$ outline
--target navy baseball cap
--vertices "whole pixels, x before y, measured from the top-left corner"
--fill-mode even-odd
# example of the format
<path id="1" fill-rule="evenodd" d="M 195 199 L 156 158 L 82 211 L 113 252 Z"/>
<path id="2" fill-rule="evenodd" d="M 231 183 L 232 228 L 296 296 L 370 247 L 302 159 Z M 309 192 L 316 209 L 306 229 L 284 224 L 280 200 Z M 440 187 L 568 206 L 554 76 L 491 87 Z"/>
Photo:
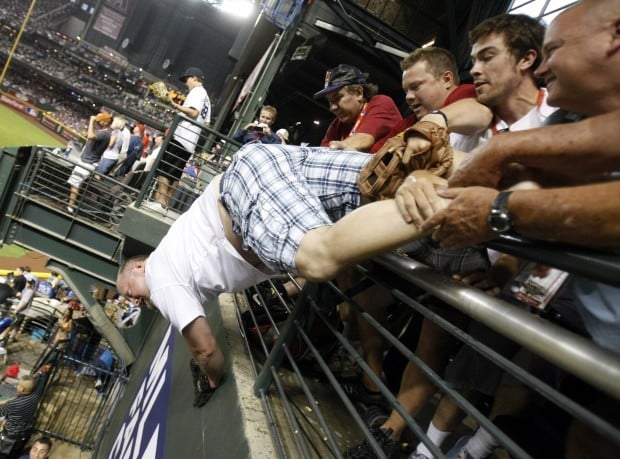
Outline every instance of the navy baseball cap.
<path id="1" fill-rule="evenodd" d="M 199 68 L 193 67 L 189 67 L 179 79 L 184 83 L 190 77 L 197 77 L 201 79 L 205 78 L 204 77 L 204 73 Z"/>
<path id="2" fill-rule="evenodd" d="M 324 88 L 314 94 L 314 98 L 316 99 L 320 98 L 345 86 L 352 84 L 363 84 L 367 83 L 367 77 L 356 67 L 345 64 L 341 64 L 331 69 L 326 72 Z"/>

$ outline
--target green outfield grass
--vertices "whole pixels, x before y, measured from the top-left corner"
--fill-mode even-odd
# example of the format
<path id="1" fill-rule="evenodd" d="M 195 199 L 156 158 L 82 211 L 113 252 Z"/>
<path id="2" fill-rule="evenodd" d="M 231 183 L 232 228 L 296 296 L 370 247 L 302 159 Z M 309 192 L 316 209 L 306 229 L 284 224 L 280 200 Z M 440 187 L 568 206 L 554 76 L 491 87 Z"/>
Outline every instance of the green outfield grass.
<path id="1" fill-rule="evenodd" d="M 11 146 L 33 145 L 60 146 L 66 145 L 66 142 L 61 142 L 47 132 L 49 132 L 42 126 L 36 126 L 35 121 L 30 122 L 25 119 L 14 111 L 0 104 L 0 147 Z"/>

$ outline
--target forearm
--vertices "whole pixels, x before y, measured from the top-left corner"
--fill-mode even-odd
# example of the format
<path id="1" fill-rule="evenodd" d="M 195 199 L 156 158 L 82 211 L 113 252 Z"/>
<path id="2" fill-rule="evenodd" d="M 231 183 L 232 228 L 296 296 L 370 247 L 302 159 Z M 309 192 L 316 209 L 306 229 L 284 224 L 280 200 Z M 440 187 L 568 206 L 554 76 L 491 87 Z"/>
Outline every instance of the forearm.
<path id="1" fill-rule="evenodd" d="M 509 199 L 509 210 L 515 225 L 515 231 L 523 236 L 602 248 L 620 248 L 620 207 L 617 198 L 620 194 L 620 181 L 566 188 L 514 191 Z"/>
<path id="2" fill-rule="evenodd" d="M 491 110 L 487 107 L 477 102 L 475 99 L 469 98 L 459 100 L 451 104 L 444 106 L 441 110 L 446 116 L 448 120 L 448 131 L 466 135 L 472 135 L 480 132 L 486 129 L 490 126 L 493 116 Z"/>
<path id="3" fill-rule="evenodd" d="M 87 131 L 87 139 L 92 140 L 96 139 L 96 133 L 94 127 L 94 119 L 91 118 L 90 122 L 89 120 L 89 123 Z"/>
<path id="4" fill-rule="evenodd" d="M 224 372 L 224 357 L 213 335 L 210 327 L 205 317 L 198 317 L 184 328 L 182 332 L 191 353 L 202 369 L 208 377 L 212 387 L 217 387 L 219 384 Z"/>
<path id="5" fill-rule="evenodd" d="M 330 142 L 330 147 L 350 151 L 359 151 L 366 152 L 370 150 L 375 141 L 374 136 L 364 133 L 359 133 L 348 137 L 341 141 L 334 141 Z"/>
<path id="6" fill-rule="evenodd" d="M 597 174 L 620 170 L 620 132 L 618 128 L 620 121 L 620 111 L 587 119 L 583 121 L 531 130 L 511 133 L 508 135 L 496 136 L 492 141 L 497 143 L 494 153 L 500 153 L 504 165 L 511 163 L 518 163 L 527 167 L 549 169 L 557 172 L 569 174 Z"/>
<path id="7" fill-rule="evenodd" d="M 195 108 L 191 107 L 186 107 L 181 105 L 174 102 L 172 102 L 172 106 L 177 110 L 183 114 L 189 117 L 189 118 L 196 119 L 198 115 L 198 111 Z"/>

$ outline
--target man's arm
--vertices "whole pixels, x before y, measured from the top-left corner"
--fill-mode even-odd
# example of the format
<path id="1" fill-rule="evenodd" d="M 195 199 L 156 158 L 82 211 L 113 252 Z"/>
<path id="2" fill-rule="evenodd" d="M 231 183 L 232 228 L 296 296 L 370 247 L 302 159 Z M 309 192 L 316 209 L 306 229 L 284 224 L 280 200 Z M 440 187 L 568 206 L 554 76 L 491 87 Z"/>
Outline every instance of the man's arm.
<path id="1" fill-rule="evenodd" d="M 16 314 L 17 314 L 26 309 L 31 301 L 34 294 L 34 290 L 26 289 L 26 293 L 22 294 L 22 295 L 21 299 L 16 308 L 15 313 Z"/>
<path id="2" fill-rule="evenodd" d="M 508 208 L 516 233 L 523 236 L 546 240 L 565 242 L 578 245 L 597 248 L 620 248 L 620 207 L 616 199 L 620 194 L 620 181 L 562 188 L 529 190 L 515 190 L 509 197 Z M 499 191 L 490 188 L 476 187 L 456 188 L 437 191 L 440 196 L 453 200 L 445 209 L 440 211 L 421 226 L 422 231 L 436 227 L 433 237 L 444 245 L 452 247 L 466 247 L 497 237 L 490 228 L 487 219 L 493 202 Z"/>
<path id="3" fill-rule="evenodd" d="M 489 127 L 493 117 L 492 112 L 485 106 L 479 103 L 475 99 L 469 98 L 459 100 L 444 107 L 439 111 L 442 113 L 429 113 L 422 117 L 419 121 L 429 121 L 441 127 L 447 128 L 449 132 L 453 132 L 465 135 L 474 135 Z M 403 154 L 403 160 L 407 162 L 417 153 L 430 148 L 430 142 L 417 136 L 412 136 L 411 132 L 407 131 L 404 135 L 405 146 Z"/>
<path id="4" fill-rule="evenodd" d="M 207 319 L 203 316 L 199 316 L 182 329 L 182 334 L 186 341 L 188 347 L 193 356 L 208 377 L 211 387 L 214 388 L 218 387 L 224 372 L 224 357 L 211 330 Z"/>
<path id="5" fill-rule="evenodd" d="M 87 139 L 90 140 L 95 140 L 97 137 L 94 127 L 96 116 L 92 116 L 89 118 L 89 122 L 87 132 Z"/>
<path id="6" fill-rule="evenodd" d="M 362 152 L 369 151 L 375 141 L 375 137 L 370 134 L 362 133 L 357 133 L 350 136 L 345 139 L 340 141 L 336 140 L 329 142 L 329 147 L 332 148 L 350 151 L 360 151 Z"/>
<path id="7" fill-rule="evenodd" d="M 196 108 L 189 106 L 191 107 L 186 107 L 176 103 L 177 102 L 171 101 L 172 106 L 177 110 L 190 118 L 195 119 L 198 117 L 199 112 Z"/>
<path id="8" fill-rule="evenodd" d="M 494 137 L 473 151 L 469 160 L 458 169 L 448 183 L 459 187 L 476 185 L 490 187 L 497 187 L 506 174 L 510 171 L 510 165 L 518 164 L 523 167 L 546 170 L 567 175 L 582 177 L 586 174 L 601 174 L 607 172 L 620 170 L 620 128 L 620 110 L 611 113 L 591 118 L 578 122 L 523 131 L 506 133 Z"/>
<path id="9" fill-rule="evenodd" d="M 454 102 L 441 108 L 441 112 L 445 114 L 448 120 L 448 126 L 446 126 L 442 117 L 436 118 L 436 116 L 429 120 L 447 127 L 449 131 L 465 135 L 473 135 L 481 132 L 489 127 L 492 121 L 493 117 L 492 111 L 484 105 L 471 98 L 466 98 Z M 426 117 L 421 118 L 426 120 Z"/>

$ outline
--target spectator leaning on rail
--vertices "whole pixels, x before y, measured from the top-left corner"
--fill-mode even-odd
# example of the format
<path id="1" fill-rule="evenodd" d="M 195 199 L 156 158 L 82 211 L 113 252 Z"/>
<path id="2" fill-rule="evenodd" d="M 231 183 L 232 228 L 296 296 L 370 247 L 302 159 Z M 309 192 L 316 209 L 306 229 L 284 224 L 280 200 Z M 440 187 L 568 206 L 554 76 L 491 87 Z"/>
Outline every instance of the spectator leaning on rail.
<path id="1" fill-rule="evenodd" d="M 368 81 L 368 77 L 356 67 L 344 64 L 328 70 L 325 76 L 325 87 L 313 95 L 315 99 L 325 97 L 328 102 L 330 111 L 336 116 L 328 128 L 321 145 L 336 149 L 366 152 L 370 151 L 374 144 L 387 135 L 395 124 L 402 120 L 402 116 L 390 97 L 378 94 L 378 87 Z"/>
<path id="2" fill-rule="evenodd" d="M 550 103 L 570 111 L 579 112 L 592 117 L 580 122 L 497 136 L 476 150 L 476 154 L 450 179 L 450 188 L 438 194 L 452 201 L 424 224 L 425 228 L 434 228 L 434 237 L 444 245 L 459 247 L 495 238 L 499 234 L 509 233 L 606 249 L 620 247 L 620 207 L 614 198 L 620 191 L 620 180 L 608 181 L 609 177 L 620 170 L 618 151 L 620 111 L 619 85 L 620 77 L 620 3 L 610 0 L 598 1 L 586 0 L 558 15 L 548 29 L 543 49 L 545 58 L 536 73 L 547 83 Z M 573 295 L 586 328 L 596 343 L 615 352 L 620 353 L 620 289 L 574 276 L 568 288 Z M 618 449 L 579 422 L 573 422 L 567 436 L 566 451 L 573 457 L 614 457 Z M 551 187 L 535 190 L 498 191 L 514 182 L 515 163 L 527 178 L 536 177 L 543 186 L 550 182 Z M 590 406 L 615 426 L 620 425 L 617 402 L 599 396 Z M 461 443 L 455 453 L 478 458 L 484 430 L 480 429 L 473 440 Z M 586 73 L 593 76 L 587 79 L 575 77 Z"/>
<path id="3" fill-rule="evenodd" d="M 244 128 L 237 131 L 232 137 L 235 140 L 243 144 L 251 142 L 257 142 L 267 144 L 276 144 L 281 143 L 281 139 L 273 132 L 271 128 L 275 121 L 277 116 L 277 109 L 270 105 L 266 105 L 261 108 L 258 120 L 247 124 Z"/>
<path id="4" fill-rule="evenodd" d="M 196 67 L 189 67 L 179 79 L 188 87 L 189 91 L 182 105 L 170 100 L 171 105 L 183 115 L 193 119 L 198 125 L 185 120 L 180 121 L 174 132 L 166 150 L 163 155 L 158 169 L 157 188 L 154 200 L 162 206 L 161 211 L 166 207 L 178 183 L 186 163 L 195 150 L 201 130 L 201 125 L 209 125 L 211 120 L 211 106 L 209 98 L 203 85 L 204 73 Z"/>
<path id="5" fill-rule="evenodd" d="M 492 109 L 494 117 L 490 127 L 480 135 L 456 141 L 461 145 L 474 146 L 478 141 L 490 138 L 509 125 L 514 130 L 522 130 L 540 126 L 554 110 L 545 103 L 546 92 L 537 87 L 534 71 L 541 59 L 541 48 L 544 31 L 543 25 L 536 19 L 522 15 L 501 15 L 484 21 L 471 32 L 473 66 L 471 73 L 477 86 L 476 91 L 477 100 Z M 443 369 L 456 343 L 451 336 L 429 320 L 424 320 L 415 355 L 436 371 Z M 437 389 L 417 366 L 409 362 L 402 378 L 398 400 L 411 415 L 415 416 Z M 381 440 L 386 453 L 395 449 L 397 440 L 407 426 L 405 421 L 395 409 L 390 416 L 374 433 L 377 440 Z M 430 244 L 428 249 L 418 251 L 424 254 L 430 252 L 433 256 L 421 260 L 435 269 L 447 273 L 482 271 L 484 267 L 475 268 L 471 263 L 462 265 L 461 270 L 451 271 L 437 263 L 435 256 L 444 262 L 457 258 L 457 252 Z M 373 455 L 368 442 L 364 441 L 359 446 L 348 451 L 351 457 L 369 457 Z M 411 202 L 415 204 L 419 198 L 413 193 L 409 194 L 405 186 L 397 192 L 397 203 Z M 435 425 L 430 424 L 429 437 L 438 443 L 443 439 Z M 424 172 L 417 172 L 404 183 L 414 182 L 420 187 L 425 181 L 420 175 Z M 486 375 L 482 371 L 479 377 L 485 380 L 474 388 L 483 386 L 486 392 L 494 393 L 491 382 L 485 385 Z M 462 125 L 467 126 L 467 120 L 474 121 L 478 118 L 470 111 L 464 111 Z M 418 448 L 418 454 L 429 456 L 430 452 L 421 444 Z M 455 154 L 455 161 L 467 161 L 470 155 L 459 155 Z M 441 109 L 447 112 L 463 100 Z M 446 315 L 451 308 L 441 308 L 438 313 Z M 411 256 L 417 259 L 415 246 L 421 242 L 415 242 Z M 458 383 L 463 376 L 458 374 Z M 412 78 L 413 83 L 420 78 Z M 381 432 L 391 432 L 387 436 Z M 411 71 L 415 73 L 416 66 Z"/>
<path id="6" fill-rule="evenodd" d="M 477 141 L 477 133 L 487 128 L 492 120 L 492 113 L 487 107 L 477 102 L 475 88 L 470 84 L 459 85 L 458 70 L 452 54 L 447 50 L 436 47 L 418 48 L 404 58 L 401 64 L 403 89 L 412 114 L 396 125 L 389 134 L 390 138 L 376 143 L 372 150 L 379 150 L 379 155 L 384 149 L 403 150 L 409 149 L 409 155 L 415 150 L 415 139 L 403 140 L 407 129 L 419 119 L 432 120 L 438 123 L 447 123 L 451 144 L 465 151 L 471 144 L 471 138 Z M 425 238 L 408 246 L 408 255 L 426 263 L 434 269 L 450 274 L 464 270 L 485 269 L 488 263 L 486 257 L 478 248 L 458 251 L 441 249 Z M 364 319 L 362 314 L 356 314 L 363 359 L 379 379 L 383 373 L 384 343 L 380 334 Z M 353 388 L 352 395 L 366 405 L 366 421 L 369 426 L 381 424 L 387 417 L 383 409 L 384 399 L 377 386 L 367 374 L 363 372 L 360 382 Z M 387 289 L 376 285 L 353 298 L 360 307 L 380 322 L 385 321 L 389 304 L 394 301 Z M 347 305 L 340 305 L 340 311 L 345 310 Z M 343 321 L 350 318 L 344 315 Z"/>
<path id="7" fill-rule="evenodd" d="M 82 151 L 79 162 L 73 170 L 71 175 L 68 180 L 71 187 L 67 211 L 72 214 L 77 201 L 80 186 L 83 182 L 97 166 L 100 159 L 103 153 L 110 144 L 110 133 L 109 128 L 112 121 L 112 116 L 106 112 L 102 112 L 97 115 L 90 117 L 87 135 L 87 141 Z"/>

